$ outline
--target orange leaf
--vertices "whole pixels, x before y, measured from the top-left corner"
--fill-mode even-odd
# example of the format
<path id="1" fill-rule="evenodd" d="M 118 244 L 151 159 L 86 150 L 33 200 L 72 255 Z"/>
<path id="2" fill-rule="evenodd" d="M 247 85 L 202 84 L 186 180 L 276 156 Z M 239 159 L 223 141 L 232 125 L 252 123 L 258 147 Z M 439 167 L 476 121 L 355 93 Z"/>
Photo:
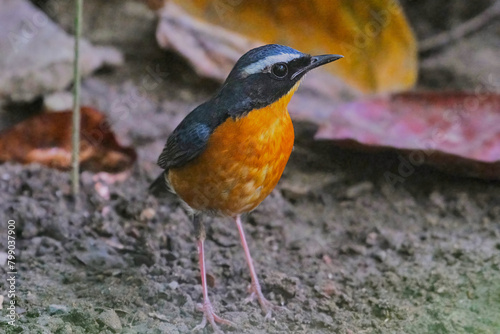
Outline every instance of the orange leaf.
<path id="1" fill-rule="evenodd" d="M 375 0 L 363 1 L 341 0 L 277 1 L 257 0 L 253 1 L 233 0 L 195 0 L 187 1 L 173 0 L 190 14 L 262 42 L 285 44 L 310 54 L 335 53 L 343 54 L 345 59 L 329 69 L 339 75 L 347 82 L 365 92 L 399 91 L 407 89 L 414 85 L 417 74 L 417 52 L 415 39 L 397 0 Z"/>
<path id="2" fill-rule="evenodd" d="M 0 161 L 14 161 L 27 164 L 35 162 L 59 169 L 70 169 L 71 151 L 71 125 L 72 111 L 65 111 L 56 113 L 43 113 L 30 118 L 20 123 L 0 134 Z M 100 112 L 88 107 L 81 107 L 81 128 L 80 161 L 82 169 L 97 172 L 101 171 L 114 173 L 123 171 L 129 168 L 136 161 L 136 154 L 134 149 L 122 146 L 118 143 L 105 118 Z"/>

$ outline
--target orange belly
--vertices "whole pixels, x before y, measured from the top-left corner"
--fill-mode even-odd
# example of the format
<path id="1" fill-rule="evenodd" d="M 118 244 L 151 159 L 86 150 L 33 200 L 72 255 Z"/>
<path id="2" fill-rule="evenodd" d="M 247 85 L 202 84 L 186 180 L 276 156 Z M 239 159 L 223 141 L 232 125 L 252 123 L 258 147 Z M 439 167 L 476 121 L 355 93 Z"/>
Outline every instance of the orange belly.
<path id="1" fill-rule="evenodd" d="M 202 211 L 231 216 L 251 211 L 269 195 L 280 179 L 293 148 L 294 136 L 293 126 L 287 110 L 287 105 L 295 88 L 290 93 L 268 107 L 252 111 L 244 117 L 235 120 L 230 118 L 218 127 L 211 136 L 204 152 L 198 157 L 183 167 L 170 169 L 168 176 L 169 182 L 174 191 L 193 209 L 197 211 Z"/>

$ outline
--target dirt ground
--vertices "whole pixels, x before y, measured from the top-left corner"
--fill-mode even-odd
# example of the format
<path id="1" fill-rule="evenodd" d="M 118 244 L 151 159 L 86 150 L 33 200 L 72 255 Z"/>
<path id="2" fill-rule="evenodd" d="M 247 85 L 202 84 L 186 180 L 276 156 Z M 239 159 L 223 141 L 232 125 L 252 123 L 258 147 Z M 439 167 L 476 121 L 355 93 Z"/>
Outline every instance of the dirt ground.
<path id="1" fill-rule="evenodd" d="M 314 125 L 296 122 L 296 146 L 283 177 L 275 191 L 253 212 L 244 218 L 248 240 L 266 297 L 287 309 L 275 313 L 271 321 L 265 322 L 258 305 L 244 303 L 250 278 L 234 223 L 229 220 L 208 218 L 208 239 L 206 243 L 208 271 L 214 282 L 208 291 L 218 313 L 239 326 L 223 330 L 234 333 L 438 333 L 500 334 L 500 183 L 452 176 L 425 166 L 414 167 L 399 183 L 388 182 L 387 173 L 401 174 L 402 153 L 391 151 L 366 152 L 348 149 L 338 143 L 313 141 Z M 87 1 L 86 36 L 95 43 L 113 44 L 125 53 L 126 63 L 121 69 L 101 71 L 83 82 L 84 100 L 107 112 L 116 133 L 138 149 L 139 160 L 128 179 L 110 186 L 110 200 L 97 195 L 91 173 L 82 172 L 82 188 L 77 200 L 71 199 L 69 174 L 35 165 L 25 166 L 9 163 L 0 165 L 0 221 L 15 220 L 18 234 L 17 327 L 8 326 L 5 309 L 0 320 L 0 333 L 189 333 L 203 318 L 194 305 L 202 300 L 196 250 L 190 219 L 174 195 L 158 199 L 147 193 L 147 186 L 157 174 L 156 159 L 174 122 L 212 94 L 218 84 L 198 78 L 180 57 L 159 49 L 154 41 L 155 17 L 135 1 Z M 488 82 L 481 75 L 489 67 L 483 63 L 468 71 L 456 63 L 462 53 L 481 45 L 500 56 L 499 22 L 463 40 L 422 58 L 422 71 L 418 88 L 474 88 Z M 413 1 L 403 2 L 420 39 L 450 27 L 431 23 L 442 19 L 429 16 Z M 481 0 L 474 9 L 457 6 L 446 7 L 441 15 L 459 22 L 481 11 L 489 2 Z M 58 2 L 50 13 L 67 31 L 71 31 L 71 5 Z M 156 88 L 147 90 L 140 81 L 154 70 L 160 79 Z M 0 225 L 0 250 L 6 249 L 6 222 Z M 48 11 L 53 2 L 47 1 L 41 6 Z M 89 13 L 98 11 L 101 15 L 91 18 Z M 498 68 L 491 73 L 498 79 Z"/>

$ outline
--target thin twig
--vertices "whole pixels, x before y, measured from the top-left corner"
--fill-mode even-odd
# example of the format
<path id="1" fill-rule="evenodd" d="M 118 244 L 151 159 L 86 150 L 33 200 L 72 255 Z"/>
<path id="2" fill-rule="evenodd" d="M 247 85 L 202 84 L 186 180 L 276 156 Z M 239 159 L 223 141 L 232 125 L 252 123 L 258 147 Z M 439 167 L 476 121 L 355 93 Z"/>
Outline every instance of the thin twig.
<path id="1" fill-rule="evenodd" d="M 419 46 L 419 52 L 422 53 L 428 52 L 442 47 L 482 28 L 498 16 L 500 16 L 500 1 L 496 0 L 492 5 L 480 14 L 465 22 L 460 24 L 449 31 L 443 32 L 422 41 Z"/>
<path id="2" fill-rule="evenodd" d="M 81 119 L 80 110 L 80 68 L 79 64 L 81 29 L 82 31 L 83 9 L 83 0 L 76 0 L 75 32 L 74 63 L 74 76 L 73 99 L 73 111 L 72 148 L 72 155 L 71 159 L 72 171 L 71 175 L 72 189 L 73 196 L 77 195 L 79 191 L 79 166 L 80 144 L 80 123 Z"/>

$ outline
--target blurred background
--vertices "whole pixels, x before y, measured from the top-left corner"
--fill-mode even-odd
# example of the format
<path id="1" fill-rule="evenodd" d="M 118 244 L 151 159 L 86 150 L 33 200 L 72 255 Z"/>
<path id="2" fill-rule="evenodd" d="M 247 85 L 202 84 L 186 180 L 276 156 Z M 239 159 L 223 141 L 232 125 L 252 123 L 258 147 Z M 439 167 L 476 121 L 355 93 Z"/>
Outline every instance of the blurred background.
<path id="1" fill-rule="evenodd" d="M 0 220 L 16 220 L 18 263 L 17 327 L 8 325 L 6 283 L 0 283 L 1 329 L 8 333 L 187 333 L 202 319 L 194 307 L 201 297 L 194 240 L 190 220 L 175 196 L 156 198 L 146 192 L 149 184 L 161 170 L 155 164 L 167 137 L 186 114 L 215 93 L 238 58 L 251 48 L 268 43 L 285 44 L 311 54 L 338 53 L 346 58 L 307 76 L 289 106 L 296 132 L 296 146 L 278 189 L 246 218 L 253 257 L 262 274 L 263 291 L 273 302 L 286 305 L 288 311 L 277 313 L 272 322 L 264 322 L 257 306 L 243 303 L 248 278 L 235 227 L 224 219 L 209 219 L 208 256 L 214 303 L 219 312 L 240 325 L 236 333 L 500 333 L 500 82 L 500 0 L 444 1 L 381 0 L 353 1 L 137 0 L 85 0 L 80 68 L 82 72 L 81 192 L 73 199 L 69 181 L 75 2 L 59 0 L 0 0 Z M 0 271 L 6 271 L 6 238 L 0 240 Z M 0 224 L 0 233 L 6 237 L 6 224 Z"/>

